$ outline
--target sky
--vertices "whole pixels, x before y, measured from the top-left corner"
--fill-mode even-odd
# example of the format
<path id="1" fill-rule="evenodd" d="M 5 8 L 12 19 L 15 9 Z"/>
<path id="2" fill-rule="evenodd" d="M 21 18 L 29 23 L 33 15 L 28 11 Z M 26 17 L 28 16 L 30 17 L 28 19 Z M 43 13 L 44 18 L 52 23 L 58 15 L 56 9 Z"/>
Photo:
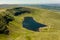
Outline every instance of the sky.
<path id="1" fill-rule="evenodd" d="M 60 0 L 0 0 L 0 4 L 53 4 L 60 3 Z"/>

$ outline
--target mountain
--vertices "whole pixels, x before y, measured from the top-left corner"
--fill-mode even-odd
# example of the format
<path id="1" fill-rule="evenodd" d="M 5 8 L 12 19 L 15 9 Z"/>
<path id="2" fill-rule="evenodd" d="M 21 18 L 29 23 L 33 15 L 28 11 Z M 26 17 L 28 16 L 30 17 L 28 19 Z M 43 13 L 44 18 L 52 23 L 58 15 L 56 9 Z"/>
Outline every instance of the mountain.
<path id="1" fill-rule="evenodd" d="M 3 34 L 0 34 L 0 40 L 60 40 L 59 38 L 60 38 L 59 34 L 60 34 L 60 12 L 52 11 L 47 9 L 43 9 L 43 8 L 35 8 L 35 7 L 15 7 L 14 8 L 12 7 L 12 8 L 0 8 L 0 14 L 1 16 L 0 17 L 1 21 L 0 21 L 0 25 L 4 25 L 2 30 L 4 30 L 3 32 Z M 9 32 L 8 32 L 8 35 L 4 29 L 6 25 L 6 26 Z M 1 30 L 1 27 L 0 30 Z M 3 22 L 1 23 L 1 22 Z M 3 21 L 2 21 L 3 20 Z M 1 26 L 2 27 L 2 26 Z"/>

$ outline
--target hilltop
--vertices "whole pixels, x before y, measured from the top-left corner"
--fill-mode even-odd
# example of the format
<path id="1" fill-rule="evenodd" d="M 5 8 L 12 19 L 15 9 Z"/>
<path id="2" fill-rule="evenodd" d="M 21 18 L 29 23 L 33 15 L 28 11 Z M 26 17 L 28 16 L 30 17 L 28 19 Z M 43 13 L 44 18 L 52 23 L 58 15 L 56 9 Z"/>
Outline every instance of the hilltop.
<path id="1" fill-rule="evenodd" d="M 38 8 L 33 8 L 33 7 L 15 7 L 15 8 L 10 8 L 9 10 L 8 8 L 1 8 L 0 10 L 3 10 L 0 13 L 1 16 L 0 16 L 0 19 L 2 19 L 0 22 L 3 20 L 4 22 L 0 23 L 1 26 L 3 23 L 6 25 L 9 31 L 9 35 L 5 35 L 5 34 L 0 34 L 0 40 L 60 40 L 59 38 L 60 38 L 59 33 L 60 33 L 60 12 L 55 12 L 55 11 L 47 10 L 47 9 L 42 9 L 41 7 L 39 10 Z M 8 22 L 6 21 L 6 19 L 4 19 L 5 17 L 7 18 Z M 11 20 L 12 19 L 12 20 Z M 7 23 L 6 22 L 7 22 Z M 5 27 L 5 26 L 4 27 Z M 35 27 L 35 28 L 34 28 Z M 38 28 L 37 28 L 38 27 Z"/>

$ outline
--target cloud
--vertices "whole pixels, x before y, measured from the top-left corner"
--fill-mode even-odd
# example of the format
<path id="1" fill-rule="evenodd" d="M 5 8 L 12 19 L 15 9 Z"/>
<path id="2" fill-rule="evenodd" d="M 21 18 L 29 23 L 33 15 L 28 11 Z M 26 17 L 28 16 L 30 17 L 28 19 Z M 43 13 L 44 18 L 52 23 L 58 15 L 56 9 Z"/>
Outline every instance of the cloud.
<path id="1" fill-rule="evenodd" d="M 60 3 L 60 0 L 0 0 L 0 4 L 42 4 L 53 3 Z"/>

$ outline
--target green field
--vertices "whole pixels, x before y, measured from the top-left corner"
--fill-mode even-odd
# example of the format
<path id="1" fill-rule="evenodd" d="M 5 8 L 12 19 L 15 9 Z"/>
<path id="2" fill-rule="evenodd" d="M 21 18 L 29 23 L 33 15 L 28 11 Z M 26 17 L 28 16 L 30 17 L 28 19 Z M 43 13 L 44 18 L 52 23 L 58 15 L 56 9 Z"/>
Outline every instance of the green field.
<path id="1" fill-rule="evenodd" d="M 59 36 L 60 32 L 60 12 L 54 11 L 49 10 L 40 8 L 41 9 L 38 8 L 28 7 L 24 7 L 20 10 L 12 8 L 9 9 L 5 8 L 1 8 L 0 11 L 0 15 L 2 15 L 3 16 L 7 14 L 15 18 L 14 19 L 14 20 L 10 22 L 9 23 L 7 26 L 9 30 L 9 35 L 1 34 L 0 35 L 0 40 L 60 40 L 60 34 Z M 39 27 L 39 32 L 34 31 L 26 29 L 25 27 L 24 29 L 22 22 L 24 21 L 24 17 L 33 17 L 33 18 L 36 22 L 41 23 L 47 25 L 46 27 L 40 28 Z M 27 9 L 30 10 L 30 13 L 26 13 L 16 16 L 14 16 L 14 13 L 18 11 L 25 10 Z"/>

